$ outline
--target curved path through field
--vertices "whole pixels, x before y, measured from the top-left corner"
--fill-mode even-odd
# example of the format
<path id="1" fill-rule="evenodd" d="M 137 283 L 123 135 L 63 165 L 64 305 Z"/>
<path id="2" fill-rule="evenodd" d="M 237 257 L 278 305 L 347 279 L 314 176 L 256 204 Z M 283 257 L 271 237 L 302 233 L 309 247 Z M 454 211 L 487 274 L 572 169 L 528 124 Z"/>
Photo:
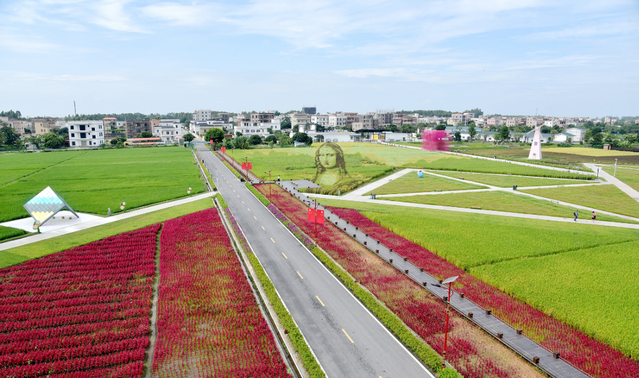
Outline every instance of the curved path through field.
<path id="1" fill-rule="evenodd" d="M 300 329 L 320 364 L 329 377 L 434 377 L 324 266 L 313 254 L 309 251 L 259 201 L 205 146 L 198 144 L 196 148 L 238 223 L 241 227 L 254 252 L 275 286 L 282 300 Z"/>

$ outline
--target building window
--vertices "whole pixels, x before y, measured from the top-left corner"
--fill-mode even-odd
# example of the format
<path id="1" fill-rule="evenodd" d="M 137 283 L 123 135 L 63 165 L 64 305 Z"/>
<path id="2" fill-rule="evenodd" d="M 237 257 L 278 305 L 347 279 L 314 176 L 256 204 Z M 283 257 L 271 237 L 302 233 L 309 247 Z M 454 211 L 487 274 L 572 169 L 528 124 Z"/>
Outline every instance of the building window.
<path id="1" fill-rule="evenodd" d="M 74 138 L 75 136 L 75 134 L 73 133 L 71 133 L 71 137 Z"/>
<path id="2" fill-rule="evenodd" d="M 73 143 L 71 144 L 75 146 L 76 144 L 76 142 L 75 141 L 70 142 Z"/>
<path id="3" fill-rule="evenodd" d="M 72 124 L 70 127 L 71 130 L 74 130 L 74 126 Z"/>

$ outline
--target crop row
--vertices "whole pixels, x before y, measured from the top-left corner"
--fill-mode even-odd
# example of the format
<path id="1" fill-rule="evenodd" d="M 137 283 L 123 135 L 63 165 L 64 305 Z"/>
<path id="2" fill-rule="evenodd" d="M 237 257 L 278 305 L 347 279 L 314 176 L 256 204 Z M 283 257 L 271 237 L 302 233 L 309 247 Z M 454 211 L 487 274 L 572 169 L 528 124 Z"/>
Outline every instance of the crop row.
<path id="1" fill-rule="evenodd" d="M 63 375 L 69 377 L 102 376 L 140 376 L 143 366 L 142 361 L 149 342 L 149 320 L 152 292 L 151 288 L 157 233 L 161 225 L 157 224 L 139 230 L 110 237 L 100 241 L 27 262 L 17 266 L 0 270 L 0 292 L 3 296 L 0 302 L 0 376 L 30 377 Z"/>
<path id="2" fill-rule="evenodd" d="M 454 285 L 457 290 L 465 293 L 466 297 L 483 307 L 492 310 L 492 313 L 515 328 L 521 328 L 532 339 L 551 351 L 558 352 L 564 359 L 595 377 L 622 377 L 639 376 L 639 363 L 625 356 L 620 352 L 594 339 L 580 331 L 506 294 L 494 287 L 480 280 L 437 255 L 374 222 L 352 209 L 330 208 L 334 213 L 355 225 L 375 239 L 380 240 L 388 247 L 437 278 L 460 276 Z"/>
<path id="3" fill-rule="evenodd" d="M 161 236 L 159 301 L 158 306 L 158 339 L 155 349 L 153 367 L 154 374 L 169 377 L 183 376 L 185 371 L 194 376 L 267 376 L 272 377 L 287 376 L 286 367 L 277 349 L 272 335 L 258 307 L 250 287 L 216 209 L 207 210 L 166 221 Z"/>
<path id="4" fill-rule="evenodd" d="M 426 291 L 407 277 L 375 256 L 371 255 L 370 251 L 341 231 L 329 222 L 318 226 L 318 245 L 356 280 L 382 302 L 402 321 L 436 351 L 441 354 L 443 350 L 445 309 L 444 303 Z M 448 338 L 447 359 L 464 377 L 541 377 L 539 373 L 518 357 L 462 319 L 453 313 Z M 280 188 L 273 188 L 272 203 L 307 234 L 313 234 L 313 225 L 306 220 L 306 207 L 300 202 Z M 379 311 L 379 316 L 392 327 L 398 336 L 402 334 L 400 326 L 394 324 L 392 315 Z M 410 337 L 406 337 L 405 341 L 414 352 L 420 349 L 419 342 L 410 341 Z M 362 300 L 372 309 L 379 306 L 364 295 Z M 263 194 L 266 189 L 262 186 L 257 187 Z M 350 289 L 358 293 L 357 285 Z"/>

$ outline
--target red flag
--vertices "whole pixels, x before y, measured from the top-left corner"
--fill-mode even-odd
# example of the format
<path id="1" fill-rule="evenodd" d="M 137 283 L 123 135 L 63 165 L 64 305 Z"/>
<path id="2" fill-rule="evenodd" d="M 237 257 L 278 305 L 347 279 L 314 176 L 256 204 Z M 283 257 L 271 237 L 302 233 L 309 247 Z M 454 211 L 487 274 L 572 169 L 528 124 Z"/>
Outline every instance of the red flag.
<path id="1" fill-rule="evenodd" d="M 317 210 L 317 223 L 322 224 L 324 224 L 324 210 Z"/>
<path id="2" fill-rule="evenodd" d="M 308 221 L 313 222 L 315 221 L 315 210 L 310 208 L 308 210 Z"/>
<path id="3" fill-rule="evenodd" d="M 226 147 L 221 147 L 221 152 L 224 153 L 226 152 Z"/>
<path id="4" fill-rule="evenodd" d="M 246 163 L 248 164 L 248 170 L 252 170 L 252 163 L 250 162 Z"/>
<path id="5" fill-rule="evenodd" d="M 242 170 L 246 170 L 246 164 L 244 161 L 242 164 Z"/>

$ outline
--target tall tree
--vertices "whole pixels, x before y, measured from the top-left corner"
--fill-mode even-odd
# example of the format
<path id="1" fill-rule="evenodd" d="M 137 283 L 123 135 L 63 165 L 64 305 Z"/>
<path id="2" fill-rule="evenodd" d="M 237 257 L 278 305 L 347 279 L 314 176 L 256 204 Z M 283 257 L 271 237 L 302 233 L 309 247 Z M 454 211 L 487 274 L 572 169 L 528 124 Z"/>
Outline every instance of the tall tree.
<path id="1" fill-rule="evenodd" d="M 212 140 L 215 146 L 223 140 L 225 136 L 223 130 L 218 128 L 212 128 L 207 131 L 205 135 L 205 141 L 210 141 Z"/>
<path id="2" fill-rule="evenodd" d="M 476 134 L 475 124 L 474 122 L 470 122 L 468 126 L 468 130 L 470 138 L 469 142 L 470 140 L 471 142 L 474 138 Z"/>

